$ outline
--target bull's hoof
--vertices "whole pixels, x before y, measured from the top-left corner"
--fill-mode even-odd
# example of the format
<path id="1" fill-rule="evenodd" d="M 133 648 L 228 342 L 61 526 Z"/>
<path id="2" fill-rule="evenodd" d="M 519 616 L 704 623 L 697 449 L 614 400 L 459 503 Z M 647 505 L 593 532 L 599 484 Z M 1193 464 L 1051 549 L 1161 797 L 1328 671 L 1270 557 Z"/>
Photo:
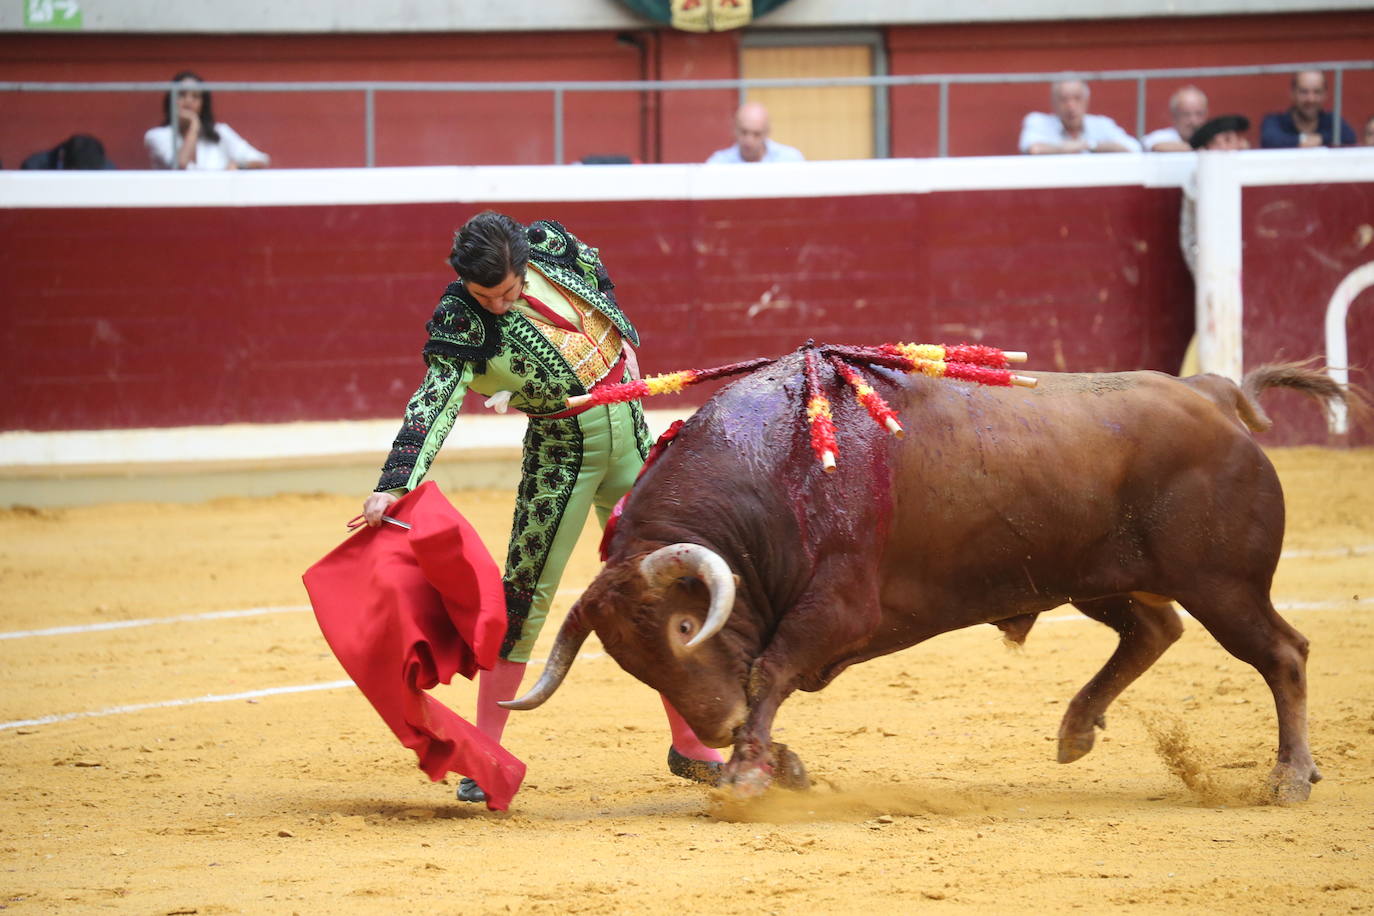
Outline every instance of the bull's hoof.
<path id="1" fill-rule="evenodd" d="M 799 757 L 784 745 L 774 743 L 773 749 L 774 777 L 780 787 L 795 790 L 810 790 L 811 784 L 807 772 Z"/>
<path id="2" fill-rule="evenodd" d="M 478 785 L 474 779 L 464 776 L 460 781 L 455 795 L 459 801 L 481 803 L 486 801 L 487 797 L 483 789 Z"/>
<path id="3" fill-rule="evenodd" d="M 1074 727 L 1069 721 L 1072 715 L 1071 710 L 1061 723 L 1058 744 L 1058 762 L 1062 764 L 1071 763 L 1081 758 L 1091 751 L 1095 743 L 1095 733 L 1097 729 L 1106 730 L 1105 715 L 1097 715 L 1091 725 L 1085 729 Z"/>
<path id="4" fill-rule="evenodd" d="M 677 776 L 711 786 L 719 784 L 723 764 L 716 761 L 704 761 L 690 758 L 677 751 L 675 747 L 670 745 L 667 760 L 669 770 Z"/>
<path id="5" fill-rule="evenodd" d="M 742 772 L 729 773 L 722 779 L 721 786 L 730 792 L 733 797 L 738 800 L 747 800 L 762 796 L 772 784 L 772 777 L 764 767 L 755 765 L 750 767 Z"/>
<path id="6" fill-rule="evenodd" d="M 1063 764 L 1071 763 L 1081 758 L 1091 751 L 1095 742 L 1095 730 L 1090 729 L 1085 732 L 1080 732 L 1067 734 L 1061 733 L 1059 737 L 1057 761 Z"/>
<path id="7" fill-rule="evenodd" d="M 1321 779 L 1321 776 L 1314 766 L 1307 775 L 1287 764 L 1278 764 L 1271 772 L 1269 778 L 1270 791 L 1275 802 L 1279 804 L 1297 803 L 1307 801 L 1310 797 L 1313 783 Z"/>

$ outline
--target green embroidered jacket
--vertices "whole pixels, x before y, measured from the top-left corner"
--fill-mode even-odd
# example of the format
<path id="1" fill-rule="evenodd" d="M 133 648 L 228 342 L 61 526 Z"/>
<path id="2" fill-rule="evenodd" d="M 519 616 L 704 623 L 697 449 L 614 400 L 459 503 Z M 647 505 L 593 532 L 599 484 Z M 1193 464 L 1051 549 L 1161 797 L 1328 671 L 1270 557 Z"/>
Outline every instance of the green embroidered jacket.
<path id="1" fill-rule="evenodd" d="M 428 371 L 407 406 L 404 419 L 383 469 L 376 490 L 410 490 L 419 485 L 452 428 L 468 389 L 489 396 L 499 391 L 512 391 L 511 406 L 534 417 L 565 411 L 567 398 L 587 391 L 561 353 L 518 310 L 498 316 L 484 310 L 459 282 L 448 285 L 427 327 L 429 337 L 423 351 Z M 557 222 L 541 220 L 528 227 L 531 263 L 552 282 L 585 301 L 610 320 L 625 340 L 637 346 L 639 335 L 617 304 L 610 279 L 595 248 L 585 245 Z"/>

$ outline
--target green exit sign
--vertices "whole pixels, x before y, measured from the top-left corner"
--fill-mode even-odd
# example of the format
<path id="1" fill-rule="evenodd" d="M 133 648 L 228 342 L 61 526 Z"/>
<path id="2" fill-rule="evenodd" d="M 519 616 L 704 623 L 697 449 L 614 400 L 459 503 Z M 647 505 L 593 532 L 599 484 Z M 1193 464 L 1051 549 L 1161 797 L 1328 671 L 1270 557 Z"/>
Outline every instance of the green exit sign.
<path id="1" fill-rule="evenodd" d="M 21 0 L 24 6 L 24 24 L 27 29 L 53 29 L 80 30 L 82 26 L 82 12 L 80 4 L 77 0 Z"/>

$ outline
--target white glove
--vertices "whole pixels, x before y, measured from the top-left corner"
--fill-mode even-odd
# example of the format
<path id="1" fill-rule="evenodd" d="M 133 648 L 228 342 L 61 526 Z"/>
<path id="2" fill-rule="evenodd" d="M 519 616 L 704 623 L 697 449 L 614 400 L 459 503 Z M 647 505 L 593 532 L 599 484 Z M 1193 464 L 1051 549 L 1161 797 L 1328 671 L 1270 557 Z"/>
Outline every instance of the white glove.
<path id="1" fill-rule="evenodd" d="M 513 392 L 509 391 L 500 391 L 495 394 L 484 401 L 484 406 L 493 409 L 500 414 L 505 414 L 508 410 L 509 402 L 512 396 Z"/>

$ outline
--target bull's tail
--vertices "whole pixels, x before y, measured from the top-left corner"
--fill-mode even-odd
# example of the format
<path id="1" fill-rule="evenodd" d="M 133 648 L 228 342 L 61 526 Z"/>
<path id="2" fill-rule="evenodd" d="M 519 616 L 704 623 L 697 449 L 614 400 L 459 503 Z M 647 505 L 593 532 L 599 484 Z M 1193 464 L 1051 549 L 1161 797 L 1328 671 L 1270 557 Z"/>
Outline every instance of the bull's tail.
<path id="1" fill-rule="evenodd" d="M 1237 414 L 1249 429 L 1255 432 L 1266 432 L 1274 425 L 1258 401 L 1261 393 L 1270 388 L 1288 388 L 1298 391 L 1319 402 L 1328 410 L 1335 404 L 1344 405 L 1356 421 L 1367 419 L 1371 412 L 1370 399 L 1356 386 L 1341 385 L 1324 371 L 1314 367 L 1314 359 L 1300 362 L 1266 364 L 1255 368 L 1245 375 L 1236 400 Z"/>

